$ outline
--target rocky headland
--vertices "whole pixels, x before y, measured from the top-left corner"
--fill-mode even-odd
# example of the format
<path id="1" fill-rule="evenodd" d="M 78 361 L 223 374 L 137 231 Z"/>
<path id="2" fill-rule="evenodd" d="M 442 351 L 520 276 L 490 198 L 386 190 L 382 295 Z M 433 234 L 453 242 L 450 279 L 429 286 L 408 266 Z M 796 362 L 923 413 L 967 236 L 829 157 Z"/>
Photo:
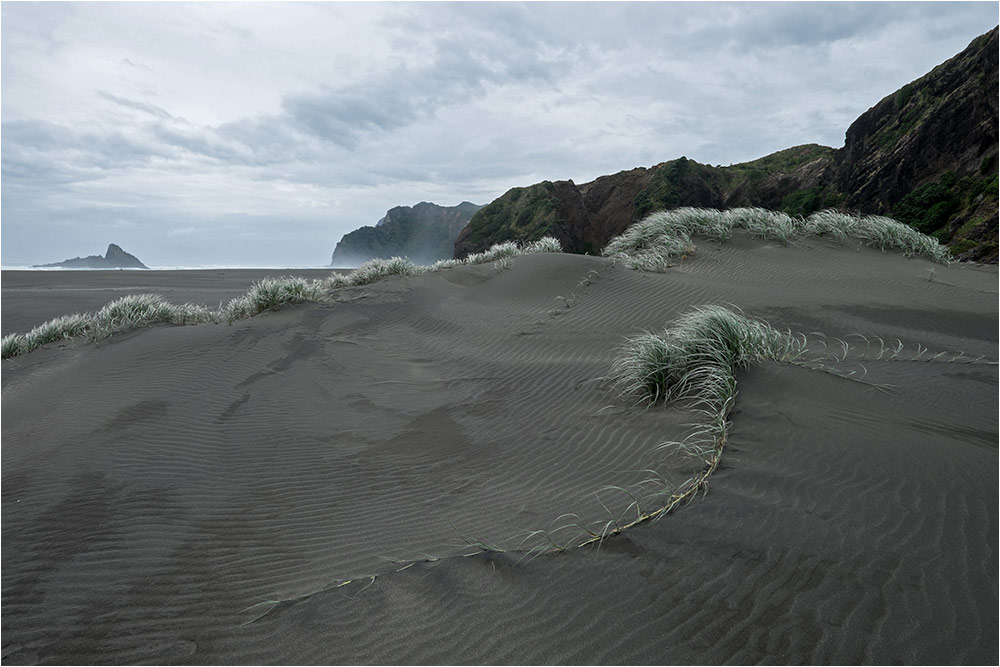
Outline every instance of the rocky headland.
<path id="1" fill-rule="evenodd" d="M 405 256 L 419 264 L 429 264 L 441 259 L 451 259 L 456 238 L 472 217 L 483 206 L 465 202 L 451 208 L 422 201 L 414 206 L 398 206 L 387 211 L 385 216 L 374 226 L 365 226 L 345 235 L 337 245 L 332 256 L 331 266 L 342 268 L 356 266 L 370 259 Z"/>

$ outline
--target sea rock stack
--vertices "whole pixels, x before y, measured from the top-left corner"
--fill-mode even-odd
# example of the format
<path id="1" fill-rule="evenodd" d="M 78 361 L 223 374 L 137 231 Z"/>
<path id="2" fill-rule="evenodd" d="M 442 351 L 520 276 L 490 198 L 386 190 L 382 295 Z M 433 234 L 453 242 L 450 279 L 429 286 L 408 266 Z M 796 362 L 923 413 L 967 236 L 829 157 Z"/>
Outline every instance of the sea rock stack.
<path id="1" fill-rule="evenodd" d="M 33 265 L 33 268 L 59 268 L 82 269 L 149 269 L 137 257 L 124 251 L 120 246 L 112 243 L 108 247 L 105 256 L 96 255 L 85 257 L 78 257 L 51 264 Z"/>

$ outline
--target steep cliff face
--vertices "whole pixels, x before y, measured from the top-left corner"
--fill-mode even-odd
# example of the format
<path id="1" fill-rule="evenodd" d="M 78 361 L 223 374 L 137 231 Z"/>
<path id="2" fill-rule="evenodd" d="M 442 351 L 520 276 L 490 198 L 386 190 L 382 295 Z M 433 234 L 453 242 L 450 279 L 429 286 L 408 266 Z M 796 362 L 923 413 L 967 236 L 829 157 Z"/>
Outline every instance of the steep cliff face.
<path id="1" fill-rule="evenodd" d="M 855 209 L 891 215 L 949 244 L 961 257 L 997 260 L 997 231 L 998 57 L 998 33 L 996 29 L 975 39 L 963 52 L 887 97 L 857 119 L 847 131 L 845 145 L 836 155 L 836 188 L 847 194 L 846 205 Z"/>
<path id="2" fill-rule="evenodd" d="M 114 269 L 125 268 L 144 269 L 148 268 L 136 257 L 126 252 L 119 246 L 115 244 L 110 244 L 104 257 L 97 255 L 85 257 L 79 257 L 50 264 L 34 265 L 34 268 L 52 268 L 89 269 Z"/>
<path id="3" fill-rule="evenodd" d="M 345 235 L 337 245 L 332 256 L 331 267 L 353 267 L 373 258 L 388 258 L 394 256 L 405 256 L 417 263 L 425 264 L 452 257 L 454 240 L 481 206 L 466 202 L 453 207 L 438 206 L 432 203 L 422 202 L 412 207 L 400 206 L 389 210 L 376 226 L 366 226 Z"/>
<path id="4" fill-rule="evenodd" d="M 827 206 L 855 212 L 891 215 L 949 244 L 957 258 L 997 261 L 998 32 L 996 28 L 973 41 L 966 50 L 885 99 L 857 119 L 847 131 L 845 146 L 839 150 L 814 144 L 793 147 L 750 162 L 724 167 L 703 165 L 683 157 L 648 168 L 636 168 L 577 186 L 571 181 L 545 182 L 524 188 L 514 188 L 476 214 L 455 241 L 454 257 L 462 257 L 504 240 L 530 241 L 549 233 L 557 237 L 568 252 L 595 254 L 614 236 L 653 210 L 683 206 L 713 207 L 758 206 L 803 216 Z"/>

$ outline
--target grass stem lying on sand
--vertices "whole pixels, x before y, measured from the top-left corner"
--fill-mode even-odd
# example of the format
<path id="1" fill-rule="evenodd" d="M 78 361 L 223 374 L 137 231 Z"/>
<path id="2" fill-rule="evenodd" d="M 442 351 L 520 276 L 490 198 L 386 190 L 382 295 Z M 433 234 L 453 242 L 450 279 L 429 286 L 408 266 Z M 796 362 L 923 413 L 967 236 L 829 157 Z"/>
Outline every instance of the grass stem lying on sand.
<path id="1" fill-rule="evenodd" d="M 456 534 L 464 544 L 459 546 L 471 546 L 481 552 L 503 553 L 507 550 L 497 544 L 491 543 L 472 537 L 468 537 L 462 533 L 452 524 L 452 528 Z"/>

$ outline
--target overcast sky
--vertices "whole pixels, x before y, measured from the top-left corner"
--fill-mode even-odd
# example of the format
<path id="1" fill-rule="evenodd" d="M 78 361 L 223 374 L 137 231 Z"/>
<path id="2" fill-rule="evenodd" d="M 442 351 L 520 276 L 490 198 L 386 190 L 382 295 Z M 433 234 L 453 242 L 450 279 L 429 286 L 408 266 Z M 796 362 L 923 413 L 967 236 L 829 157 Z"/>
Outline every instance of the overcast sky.
<path id="1" fill-rule="evenodd" d="M 848 124 L 876 102 L 958 52 L 997 23 L 998 3 L 391 3 L 2 3 L 2 264 L 7 267 L 102 253 L 113 241 L 151 266 L 204 265 L 301 267 L 325 265 L 342 234 L 374 223 L 391 207 L 429 201 L 444 205 L 490 202 L 512 187 L 568 178 L 581 184 L 602 175 L 685 156 L 703 163 L 728 165 L 808 142 L 841 147 Z"/>

